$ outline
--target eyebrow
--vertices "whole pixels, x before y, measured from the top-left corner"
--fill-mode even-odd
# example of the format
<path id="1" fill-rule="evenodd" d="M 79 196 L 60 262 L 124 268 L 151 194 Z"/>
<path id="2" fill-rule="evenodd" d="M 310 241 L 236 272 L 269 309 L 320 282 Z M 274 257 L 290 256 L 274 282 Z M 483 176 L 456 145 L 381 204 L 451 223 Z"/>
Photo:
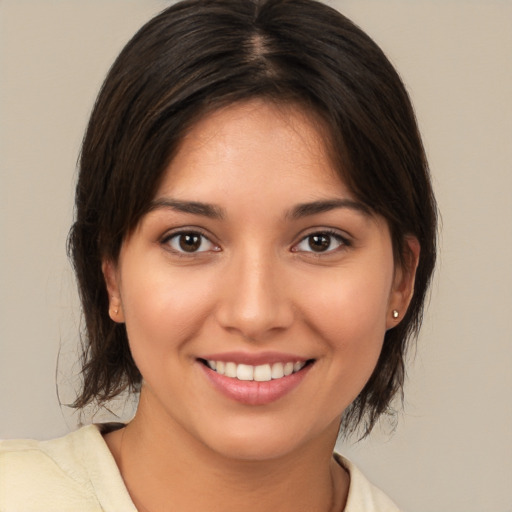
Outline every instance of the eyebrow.
<path id="1" fill-rule="evenodd" d="M 286 213 L 285 217 L 297 220 L 306 217 L 330 211 L 336 209 L 344 208 L 354 210 L 362 213 L 366 215 L 371 215 L 371 211 L 365 204 L 349 199 L 333 199 L 329 200 L 322 200 L 306 203 L 298 204 Z M 186 201 L 167 198 L 162 198 L 151 201 L 148 211 L 168 208 L 180 212 L 203 216 L 210 218 L 219 220 L 224 218 L 224 210 L 215 205 L 207 203 L 192 201 Z"/>
<path id="2" fill-rule="evenodd" d="M 187 201 L 165 198 L 161 198 L 152 201 L 149 206 L 149 211 L 153 211 L 158 209 L 167 208 L 180 212 L 203 216 L 214 219 L 222 219 L 224 216 L 223 210 L 217 206 L 211 204 L 192 201 Z"/>
<path id="3" fill-rule="evenodd" d="M 371 210 L 365 204 L 349 199 L 333 199 L 329 200 L 323 200 L 300 204 L 294 207 L 286 216 L 296 220 L 305 217 L 322 213 L 341 208 L 345 208 L 357 211 L 366 215 L 371 215 Z"/>

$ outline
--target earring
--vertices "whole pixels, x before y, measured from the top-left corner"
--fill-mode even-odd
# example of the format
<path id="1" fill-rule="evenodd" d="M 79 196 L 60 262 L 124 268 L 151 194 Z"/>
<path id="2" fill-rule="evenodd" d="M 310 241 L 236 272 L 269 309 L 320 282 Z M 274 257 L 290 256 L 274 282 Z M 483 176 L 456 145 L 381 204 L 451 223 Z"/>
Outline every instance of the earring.
<path id="1" fill-rule="evenodd" d="M 117 315 L 119 311 L 119 309 L 117 308 L 115 309 L 114 310 L 114 314 Z M 114 299 L 114 296 L 111 296 L 111 300 L 114 301 L 115 297 Z"/>
<path id="2" fill-rule="evenodd" d="M 392 311 L 392 315 L 394 319 L 396 319 L 400 316 L 399 315 L 398 309 L 397 311 L 396 309 Z"/>

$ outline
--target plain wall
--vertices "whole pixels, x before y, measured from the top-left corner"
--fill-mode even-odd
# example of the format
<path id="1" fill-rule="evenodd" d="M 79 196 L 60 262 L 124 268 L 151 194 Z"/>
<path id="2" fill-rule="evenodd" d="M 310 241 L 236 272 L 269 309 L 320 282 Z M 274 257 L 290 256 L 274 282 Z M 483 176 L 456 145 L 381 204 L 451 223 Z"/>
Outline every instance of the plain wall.
<path id="1" fill-rule="evenodd" d="M 425 324 L 409 368 L 405 407 L 393 436 L 385 425 L 364 442 L 337 447 L 351 458 L 407 512 L 512 512 L 512 2 L 503 0 L 350 0 L 330 2 L 362 27 L 381 45 L 401 74 L 411 94 L 425 142 L 442 217 L 439 263 Z M 63 402 L 72 401 L 80 316 L 72 272 L 65 253 L 66 235 L 72 220 L 72 199 L 80 141 L 97 91 L 116 54 L 140 25 L 168 3 L 155 0 L 0 0 L 0 437 L 52 438 L 75 428 L 77 418 L 57 401 L 56 382 Z"/>

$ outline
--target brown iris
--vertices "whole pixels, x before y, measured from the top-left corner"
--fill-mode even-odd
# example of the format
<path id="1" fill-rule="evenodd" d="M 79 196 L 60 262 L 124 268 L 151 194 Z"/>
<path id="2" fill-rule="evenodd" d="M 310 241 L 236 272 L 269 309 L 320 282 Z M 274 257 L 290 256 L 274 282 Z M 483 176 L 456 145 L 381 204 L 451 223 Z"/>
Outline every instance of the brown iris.
<path id="1" fill-rule="evenodd" d="M 197 234 L 193 233 L 184 234 L 180 235 L 179 240 L 179 245 L 182 250 L 186 252 L 195 252 L 200 248 L 201 244 L 201 236 Z"/>
<path id="2" fill-rule="evenodd" d="M 317 252 L 321 252 L 325 251 L 330 248 L 331 241 L 331 237 L 326 234 L 317 234 L 311 235 L 308 239 L 308 244 L 312 251 Z"/>

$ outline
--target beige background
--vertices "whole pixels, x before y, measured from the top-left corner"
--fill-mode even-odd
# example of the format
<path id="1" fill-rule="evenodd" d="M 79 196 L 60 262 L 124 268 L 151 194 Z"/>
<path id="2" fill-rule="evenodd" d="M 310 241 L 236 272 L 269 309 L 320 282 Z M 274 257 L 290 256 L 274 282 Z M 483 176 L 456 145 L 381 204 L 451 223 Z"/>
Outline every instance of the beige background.
<path id="1" fill-rule="evenodd" d="M 431 302 L 406 389 L 406 407 L 393 437 L 386 434 L 386 427 L 359 445 L 338 447 L 357 462 L 369 477 L 389 493 L 406 512 L 512 512 L 512 91 L 512 2 L 503 0 L 350 0 L 331 2 L 371 34 L 396 64 L 411 92 L 429 156 L 443 221 L 440 262 Z M 0 0 L 0 438 L 21 437 L 49 438 L 65 433 L 77 420 L 57 402 L 55 382 L 59 382 L 62 401 L 71 400 L 79 314 L 72 275 L 65 254 L 65 240 L 72 216 L 72 198 L 76 161 L 85 124 L 99 86 L 114 57 L 137 28 L 167 3 L 155 0 Z M 56 360 L 60 349 L 61 355 L 57 375 Z"/>

